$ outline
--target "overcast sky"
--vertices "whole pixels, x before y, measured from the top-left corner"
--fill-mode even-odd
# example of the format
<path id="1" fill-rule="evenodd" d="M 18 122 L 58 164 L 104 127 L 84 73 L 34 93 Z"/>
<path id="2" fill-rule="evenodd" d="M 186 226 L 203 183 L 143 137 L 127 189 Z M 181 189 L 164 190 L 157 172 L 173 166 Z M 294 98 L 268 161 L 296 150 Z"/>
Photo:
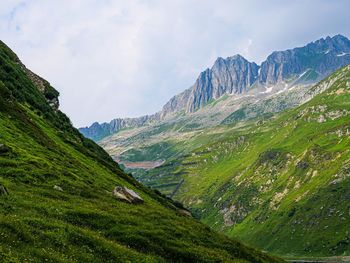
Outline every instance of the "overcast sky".
<path id="1" fill-rule="evenodd" d="M 89 125 L 95 121 L 108 121 L 117 117 L 134 117 L 159 111 L 169 98 L 192 85 L 200 72 L 211 66 L 218 56 L 225 57 L 239 53 L 249 60 L 259 63 L 272 51 L 296 47 L 329 35 L 341 34 L 350 37 L 350 1 L 346 0 L 275 1 L 191 0 L 34 0 L 0 0 L 0 39 L 9 45 L 29 68 L 49 81 L 60 93 L 61 110 L 65 112 L 77 127 Z"/>

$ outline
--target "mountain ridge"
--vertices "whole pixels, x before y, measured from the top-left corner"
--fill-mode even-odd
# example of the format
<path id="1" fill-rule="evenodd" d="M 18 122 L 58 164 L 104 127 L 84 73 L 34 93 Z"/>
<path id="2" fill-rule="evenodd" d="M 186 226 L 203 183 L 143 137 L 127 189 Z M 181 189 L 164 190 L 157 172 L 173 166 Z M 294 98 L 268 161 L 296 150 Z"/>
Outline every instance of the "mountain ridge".
<path id="1" fill-rule="evenodd" d="M 283 51 L 278 51 L 272 52 L 260 66 L 254 62 L 250 62 L 242 56 L 238 54 L 225 59 L 220 57 L 216 59 L 212 67 L 207 69 L 199 74 L 199 76 L 193 86 L 174 96 L 163 106 L 162 110 L 154 114 L 135 118 L 123 118 L 115 119 L 108 123 L 104 123 L 100 124 L 96 122 L 89 127 L 80 128 L 79 130 L 87 137 L 97 141 L 122 129 L 140 127 L 154 123 L 165 119 L 174 118 L 180 114 L 190 114 L 207 105 L 210 101 L 219 99 L 224 95 L 230 95 L 235 94 L 239 95 L 244 94 L 253 89 L 258 88 L 265 89 L 272 85 L 280 85 L 293 79 L 296 79 L 309 71 L 307 78 L 300 79 L 298 84 L 308 84 L 317 82 L 330 73 L 344 65 L 350 63 L 350 40 L 342 35 L 336 35 L 332 37 L 321 38 L 304 46 Z"/>

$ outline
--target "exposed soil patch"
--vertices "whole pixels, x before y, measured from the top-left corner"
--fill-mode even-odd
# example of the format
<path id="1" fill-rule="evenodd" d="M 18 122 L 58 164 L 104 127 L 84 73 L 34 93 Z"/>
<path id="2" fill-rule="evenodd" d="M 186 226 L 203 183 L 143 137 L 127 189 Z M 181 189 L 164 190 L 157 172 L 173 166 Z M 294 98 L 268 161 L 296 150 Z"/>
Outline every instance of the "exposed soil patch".
<path id="1" fill-rule="evenodd" d="M 120 164 L 124 165 L 126 169 L 143 169 L 147 170 L 156 168 L 157 167 L 162 165 L 165 161 L 163 160 L 150 161 L 136 162 L 121 161 L 118 157 L 115 157 L 114 160 Z"/>

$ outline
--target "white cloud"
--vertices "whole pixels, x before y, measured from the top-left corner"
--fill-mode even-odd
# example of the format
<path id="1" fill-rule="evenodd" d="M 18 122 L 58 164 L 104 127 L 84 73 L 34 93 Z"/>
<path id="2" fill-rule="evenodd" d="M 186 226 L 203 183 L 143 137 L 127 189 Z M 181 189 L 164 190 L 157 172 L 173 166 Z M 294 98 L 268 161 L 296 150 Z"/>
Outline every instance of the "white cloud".
<path id="1" fill-rule="evenodd" d="M 105 0 L 66 0 L 56 1 L 22 0 L 2 0 L 0 6 L 0 36 L 20 57 L 27 66 L 50 81 L 61 93 L 62 110 L 70 116 L 76 126 L 87 125 L 94 121 L 107 121 L 115 117 L 136 116 L 157 111 L 172 96 L 190 86 L 195 80 L 200 71 L 211 65 L 217 56 L 225 57 L 240 53 L 249 59 L 259 62 L 272 50 L 290 48 L 329 34 L 341 33 L 349 36 L 350 30 L 347 13 L 350 6 L 349 1 L 293 1 L 289 3 L 278 1 L 237 1 L 221 0 L 217 1 L 183 0 L 174 1 L 148 0 L 113 1 Z"/>

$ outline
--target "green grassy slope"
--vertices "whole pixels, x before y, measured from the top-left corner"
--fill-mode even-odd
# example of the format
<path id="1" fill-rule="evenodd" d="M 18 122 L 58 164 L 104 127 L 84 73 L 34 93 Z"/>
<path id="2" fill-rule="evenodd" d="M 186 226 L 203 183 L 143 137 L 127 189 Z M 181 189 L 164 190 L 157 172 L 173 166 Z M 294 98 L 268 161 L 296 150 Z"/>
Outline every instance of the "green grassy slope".
<path id="1" fill-rule="evenodd" d="M 179 175 L 184 181 L 174 197 L 182 201 L 204 222 L 215 229 L 271 252 L 286 256 L 326 256 L 350 254 L 350 120 L 350 65 L 336 72 L 313 88 L 309 92 L 317 93 L 327 88 L 324 92 L 298 108 L 276 115 L 268 121 L 251 121 L 225 134 L 224 138 L 197 149 L 177 162 L 167 163 L 149 173 L 150 177 L 157 178 L 158 170 L 169 177 Z"/>
<path id="2" fill-rule="evenodd" d="M 66 116 L 49 105 L 59 94 L 44 80 L 34 83 L 14 53 L 0 41 L 0 262 L 167 262 L 279 262 L 279 260 L 245 246 L 220 234 L 215 233 L 208 227 L 190 217 L 184 216 L 174 203 L 138 183 L 131 177 L 125 174 L 101 148 L 91 141 L 82 137 L 77 130 L 73 128 Z M 117 201 L 112 195 L 112 191 L 116 185 L 123 185 L 136 191 L 145 200 L 145 204 L 133 205 Z"/>

